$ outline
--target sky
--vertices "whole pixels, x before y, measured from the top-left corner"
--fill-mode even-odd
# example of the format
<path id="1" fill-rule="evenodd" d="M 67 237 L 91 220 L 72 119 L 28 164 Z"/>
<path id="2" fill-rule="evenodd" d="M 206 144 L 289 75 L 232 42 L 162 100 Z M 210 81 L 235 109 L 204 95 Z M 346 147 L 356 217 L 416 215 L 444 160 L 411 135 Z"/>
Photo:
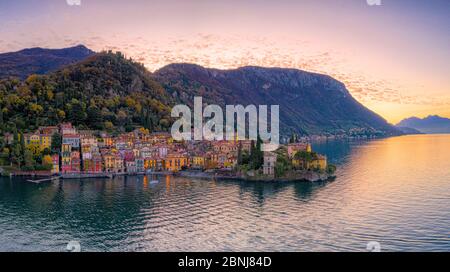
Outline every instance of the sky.
<path id="1" fill-rule="evenodd" d="M 295 68 L 327 74 L 345 83 L 352 95 L 360 102 L 392 123 L 411 116 L 425 117 L 436 114 L 450 118 L 450 0 L 379 0 L 382 5 L 368 5 L 378 0 L 222 0 L 39 0 L 0 0 L 0 53 L 9 52 L 31 47 L 59 48 L 82 44 L 96 51 L 105 50 L 120 51 L 145 65 L 152 72 L 170 63 L 187 62 L 214 68 L 228 69 L 249 65 Z"/>

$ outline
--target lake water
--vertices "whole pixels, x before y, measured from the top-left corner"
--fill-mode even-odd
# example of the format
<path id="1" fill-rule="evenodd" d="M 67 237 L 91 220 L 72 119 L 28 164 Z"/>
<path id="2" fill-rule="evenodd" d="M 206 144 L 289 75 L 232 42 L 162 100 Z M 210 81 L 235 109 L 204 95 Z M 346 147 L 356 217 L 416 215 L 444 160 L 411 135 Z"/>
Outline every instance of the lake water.
<path id="1" fill-rule="evenodd" d="M 65 251 L 68 241 L 79 241 L 82 251 L 365 251 L 368 242 L 373 241 L 380 243 L 382 251 L 450 251 L 450 135 L 420 135 L 399 137 L 369 141 L 339 141 L 315 144 L 314 149 L 328 155 L 329 159 L 338 165 L 337 178 L 332 182 L 316 184 L 306 183 L 283 183 L 222 182 L 168 177 L 160 177 L 160 184 L 150 184 L 149 179 L 142 177 L 124 177 L 108 180 L 63 181 L 46 184 L 31 184 L 18 179 L 1 178 L 0 183 L 0 251 Z"/>

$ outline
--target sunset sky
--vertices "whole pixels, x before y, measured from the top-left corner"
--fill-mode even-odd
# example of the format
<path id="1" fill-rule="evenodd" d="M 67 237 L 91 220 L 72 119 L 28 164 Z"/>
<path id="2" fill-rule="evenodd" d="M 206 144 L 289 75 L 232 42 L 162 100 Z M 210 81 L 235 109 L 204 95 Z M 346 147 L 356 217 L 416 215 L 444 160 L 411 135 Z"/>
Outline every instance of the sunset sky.
<path id="1" fill-rule="evenodd" d="M 190 62 L 213 68 L 233 68 L 248 65 L 289 67 L 328 74 L 345 83 L 355 98 L 393 123 L 410 116 L 423 117 L 434 113 L 450 118 L 450 0 L 415 1 L 409 0 L 381 0 L 382 6 L 369 6 L 365 0 L 229 0 L 225 1 L 203 0 L 81 0 L 81 6 L 68 5 L 66 0 L 0 0 L 0 53 L 31 47 L 44 47 L 57 48 L 83 44 L 96 51 L 106 49 L 119 50 L 138 61 L 143 62 L 151 72 L 172 62 Z"/>

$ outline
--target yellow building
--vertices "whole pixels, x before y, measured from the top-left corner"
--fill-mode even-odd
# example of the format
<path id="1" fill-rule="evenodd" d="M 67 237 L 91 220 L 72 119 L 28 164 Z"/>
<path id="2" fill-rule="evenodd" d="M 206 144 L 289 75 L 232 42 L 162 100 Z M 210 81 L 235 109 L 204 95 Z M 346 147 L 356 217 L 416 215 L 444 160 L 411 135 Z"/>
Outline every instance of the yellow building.
<path id="1" fill-rule="evenodd" d="M 206 159 L 204 156 L 198 155 L 196 155 L 192 157 L 192 167 L 199 168 L 203 168 L 205 167 L 205 163 Z"/>
<path id="2" fill-rule="evenodd" d="M 205 161 L 205 168 L 208 169 L 215 169 L 218 167 L 219 163 L 218 164 L 219 158 L 219 154 L 214 152 L 211 152 L 207 154 Z"/>
<path id="3" fill-rule="evenodd" d="M 111 172 L 114 171 L 116 163 L 115 160 L 115 156 L 112 154 L 106 154 L 104 155 L 103 156 L 103 161 L 104 167 L 107 172 Z"/>
<path id="4" fill-rule="evenodd" d="M 71 156 L 72 146 L 69 144 L 63 144 L 62 147 L 61 167 L 61 170 L 63 173 L 70 172 L 71 168 L 71 164 L 72 160 Z"/>
<path id="5" fill-rule="evenodd" d="M 40 137 L 40 146 L 41 150 L 43 150 L 47 148 L 50 149 L 51 147 L 52 140 L 52 136 L 50 135 L 45 134 L 41 134 Z"/>
<path id="6" fill-rule="evenodd" d="M 103 142 L 106 147 L 110 147 L 114 145 L 114 141 L 112 137 L 108 136 L 103 136 L 105 137 L 102 137 Z"/>
<path id="7" fill-rule="evenodd" d="M 69 154 L 72 150 L 72 146 L 69 144 L 62 144 L 62 153 L 69 152 Z"/>
<path id="8" fill-rule="evenodd" d="M 82 154 L 86 154 L 91 152 L 91 145 L 82 145 L 81 148 Z"/>
<path id="9" fill-rule="evenodd" d="M 188 165 L 188 159 L 186 156 L 177 154 L 171 154 L 167 156 L 164 163 L 164 168 L 166 171 L 177 172 L 183 169 L 183 167 L 187 167 Z"/>
<path id="10" fill-rule="evenodd" d="M 297 169 L 316 170 L 314 169 L 325 170 L 327 167 L 327 160 L 326 156 L 320 155 L 318 154 L 317 156 L 310 161 L 307 161 L 303 159 L 294 159 L 293 158 L 292 163 L 293 167 Z"/>
<path id="11" fill-rule="evenodd" d="M 34 134 L 24 134 L 24 139 L 26 147 L 27 146 L 31 145 L 35 145 L 40 146 L 40 138 L 39 134 L 32 133 Z"/>
<path id="12" fill-rule="evenodd" d="M 149 169 L 156 170 L 158 166 L 158 159 L 154 158 L 147 158 L 145 159 L 144 160 L 144 167 L 147 171 Z"/>
<path id="13" fill-rule="evenodd" d="M 226 168 L 231 168 L 235 167 L 236 164 L 233 160 L 229 159 L 228 160 L 224 162 L 223 166 Z"/>
<path id="14" fill-rule="evenodd" d="M 26 147 L 28 147 L 32 146 L 38 148 L 39 151 L 43 151 L 44 149 L 49 148 L 50 150 L 51 146 L 52 136 L 48 134 L 29 133 L 31 134 L 25 134 L 24 137 Z"/>
<path id="15" fill-rule="evenodd" d="M 309 169 L 314 169 L 325 170 L 327 167 L 327 159 L 326 157 L 322 155 L 318 155 L 316 159 L 311 162 L 309 166 Z"/>

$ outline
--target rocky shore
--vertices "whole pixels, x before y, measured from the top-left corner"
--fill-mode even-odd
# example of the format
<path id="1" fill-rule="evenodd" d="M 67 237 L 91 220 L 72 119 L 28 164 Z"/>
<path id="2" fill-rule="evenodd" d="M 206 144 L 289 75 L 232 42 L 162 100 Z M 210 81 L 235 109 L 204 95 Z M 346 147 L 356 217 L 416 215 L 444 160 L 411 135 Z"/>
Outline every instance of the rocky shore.
<path id="1" fill-rule="evenodd" d="M 205 172 L 187 171 L 182 171 L 175 174 L 177 176 L 192 178 L 208 179 L 225 180 L 240 180 L 244 181 L 267 182 L 315 182 L 332 181 L 337 177 L 334 174 L 322 173 L 311 171 L 293 172 L 286 175 L 282 177 L 278 177 L 258 175 L 245 175 L 234 173 Z"/>

